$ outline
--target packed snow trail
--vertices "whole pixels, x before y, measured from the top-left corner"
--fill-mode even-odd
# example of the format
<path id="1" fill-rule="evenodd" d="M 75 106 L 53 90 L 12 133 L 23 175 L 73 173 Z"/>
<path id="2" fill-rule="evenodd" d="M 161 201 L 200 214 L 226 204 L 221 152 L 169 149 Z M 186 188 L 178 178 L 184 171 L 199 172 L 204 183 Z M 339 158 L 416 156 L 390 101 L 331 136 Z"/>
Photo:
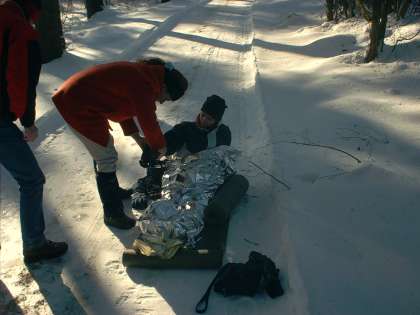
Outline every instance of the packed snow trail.
<path id="1" fill-rule="evenodd" d="M 137 59 L 136 50 L 148 56 L 157 56 L 173 62 L 189 79 L 190 87 L 185 97 L 176 103 L 162 106 L 157 111 L 164 130 L 183 120 L 194 119 L 206 97 L 212 94 L 218 94 L 227 100 L 228 108 L 224 119 L 232 127 L 233 145 L 243 150 L 244 156 L 240 171 L 250 177 L 251 185 L 248 199 L 237 208 L 230 230 L 226 259 L 230 261 L 246 261 L 250 250 L 258 250 L 270 256 L 277 264 L 281 264 L 280 243 L 259 239 L 258 231 L 262 226 L 270 230 L 270 236 L 280 240 L 281 220 L 267 214 L 259 205 L 259 200 L 272 200 L 271 181 L 246 162 L 248 158 L 270 169 L 270 155 L 254 156 L 255 145 L 266 140 L 268 132 L 263 121 L 263 107 L 254 89 L 256 72 L 252 49 L 252 1 L 213 1 L 192 5 L 163 19 L 151 8 L 139 18 L 133 13 L 120 17 L 122 22 L 128 17 L 140 24 L 131 25 L 126 34 L 131 38 L 135 28 L 146 30 L 128 44 L 120 32 L 112 33 L 109 27 L 103 30 L 95 24 L 87 31 L 76 32 L 72 38 L 79 38 L 65 57 L 44 67 L 40 88 L 41 116 L 38 123 L 47 135 L 34 145 L 39 162 L 47 177 L 45 193 L 45 206 L 47 214 L 47 234 L 70 241 L 70 251 L 59 265 L 44 265 L 32 273 L 47 301 L 43 303 L 38 289 L 21 293 L 28 296 L 27 308 L 36 302 L 40 311 L 67 314 L 85 312 L 91 314 L 193 314 L 195 305 L 216 272 L 194 270 L 176 271 L 125 270 L 121 263 L 121 256 L 124 246 L 130 246 L 138 232 L 111 230 L 103 224 L 102 211 L 97 195 L 91 160 L 83 147 L 70 132 L 49 101 L 52 90 L 71 74 L 93 63 L 117 60 L 122 56 L 126 59 Z M 273 314 L 287 307 L 287 298 L 272 300 L 265 296 L 255 299 L 243 298 L 234 303 L 215 294 L 211 299 L 208 314 Z M 114 135 L 120 160 L 119 173 L 120 183 L 128 185 L 144 174 L 137 164 L 140 153 L 134 142 L 124 136 L 116 124 Z M 16 273 L 30 279 L 16 251 L 13 259 L 7 258 L 3 263 L 2 270 L 7 276 Z M 17 193 L 6 187 L 4 207 L 14 214 L 13 223 L 17 227 Z M 104 45 L 102 31 L 107 31 L 117 42 L 110 41 L 112 50 Z M 116 18 L 112 11 L 106 11 L 97 16 L 96 20 Z M 12 244 L 7 244 L 7 250 L 20 246 L 18 236 L 14 235 Z M 51 286 L 64 297 L 64 303 L 47 289 Z M 47 284 L 44 278 L 48 275 L 52 275 L 58 284 Z M 5 179 L 10 187 L 12 179 Z M 117 55 L 118 47 L 124 47 Z"/>

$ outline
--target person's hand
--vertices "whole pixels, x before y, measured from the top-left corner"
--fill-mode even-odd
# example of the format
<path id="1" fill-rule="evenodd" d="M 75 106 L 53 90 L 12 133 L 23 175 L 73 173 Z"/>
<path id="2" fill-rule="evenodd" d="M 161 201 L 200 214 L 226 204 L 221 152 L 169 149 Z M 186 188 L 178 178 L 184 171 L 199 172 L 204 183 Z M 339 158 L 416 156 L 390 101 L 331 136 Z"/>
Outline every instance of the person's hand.
<path id="1" fill-rule="evenodd" d="M 25 127 L 23 132 L 24 138 L 25 141 L 30 142 L 34 141 L 38 136 L 38 128 L 34 125 L 30 126 L 32 127 Z"/>
<path id="2" fill-rule="evenodd" d="M 158 153 L 160 152 L 153 151 L 148 144 L 145 144 L 143 147 L 143 152 L 139 164 L 144 168 L 145 168 L 149 167 L 150 163 L 154 161 L 156 161 L 160 154 Z"/>

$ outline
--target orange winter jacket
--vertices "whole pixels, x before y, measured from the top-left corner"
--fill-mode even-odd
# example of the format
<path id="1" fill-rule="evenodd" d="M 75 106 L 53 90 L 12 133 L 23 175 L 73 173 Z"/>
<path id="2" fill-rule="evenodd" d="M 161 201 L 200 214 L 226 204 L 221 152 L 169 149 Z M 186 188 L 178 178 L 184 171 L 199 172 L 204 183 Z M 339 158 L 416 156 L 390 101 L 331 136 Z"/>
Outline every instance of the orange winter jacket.
<path id="1" fill-rule="evenodd" d="M 155 114 L 156 108 L 155 102 L 160 94 L 163 86 L 164 78 L 164 67 L 160 65 L 151 65 L 135 62 L 115 62 L 94 66 L 75 74 L 65 81 L 52 98 L 58 110 L 69 125 L 89 139 L 103 146 L 107 145 L 109 138 L 109 120 L 120 123 L 125 135 L 130 135 L 139 131 L 133 119 L 136 117 L 148 143 L 155 151 L 165 146 L 165 141 Z"/>

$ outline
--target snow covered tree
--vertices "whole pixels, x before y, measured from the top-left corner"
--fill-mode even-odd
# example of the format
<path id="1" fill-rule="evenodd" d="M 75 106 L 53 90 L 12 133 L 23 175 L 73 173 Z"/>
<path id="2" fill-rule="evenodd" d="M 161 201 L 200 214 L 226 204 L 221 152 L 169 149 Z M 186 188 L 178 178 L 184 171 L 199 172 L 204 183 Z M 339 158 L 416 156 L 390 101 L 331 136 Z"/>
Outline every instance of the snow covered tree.
<path id="1" fill-rule="evenodd" d="M 96 13 L 103 10 L 104 4 L 103 5 L 103 0 L 85 0 L 85 4 L 87 12 L 87 17 L 89 18 L 93 16 Z"/>
<path id="2" fill-rule="evenodd" d="M 37 23 L 36 27 L 40 34 L 40 39 L 39 39 L 41 50 L 43 64 L 52 60 L 60 57 L 65 49 L 65 41 L 63 35 L 61 19 L 60 14 L 60 9 L 58 0 L 42 0 L 43 9 L 40 18 Z"/>

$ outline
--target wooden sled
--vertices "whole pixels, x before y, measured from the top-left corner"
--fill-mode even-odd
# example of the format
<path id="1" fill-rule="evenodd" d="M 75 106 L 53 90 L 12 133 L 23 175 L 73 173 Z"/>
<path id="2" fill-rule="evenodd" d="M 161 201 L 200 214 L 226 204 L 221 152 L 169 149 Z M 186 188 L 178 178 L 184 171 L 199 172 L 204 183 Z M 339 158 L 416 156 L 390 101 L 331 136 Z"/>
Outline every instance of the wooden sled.
<path id="1" fill-rule="evenodd" d="M 189 269 L 193 268 L 202 269 L 217 269 L 222 265 L 225 249 L 230 216 L 232 211 L 247 191 L 249 184 L 247 180 L 244 176 L 236 174 L 232 176 L 219 188 L 214 197 L 204 211 L 205 216 L 204 218 L 205 226 L 199 236 L 199 240 L 194 248 L 180 248 L 172 259 L 165 259 L 155 256 L 145 256 L 136 252 L 134 249 L 125 249 L 122 259 L 124 266 L 131 267 L 158 269 Z"/>

